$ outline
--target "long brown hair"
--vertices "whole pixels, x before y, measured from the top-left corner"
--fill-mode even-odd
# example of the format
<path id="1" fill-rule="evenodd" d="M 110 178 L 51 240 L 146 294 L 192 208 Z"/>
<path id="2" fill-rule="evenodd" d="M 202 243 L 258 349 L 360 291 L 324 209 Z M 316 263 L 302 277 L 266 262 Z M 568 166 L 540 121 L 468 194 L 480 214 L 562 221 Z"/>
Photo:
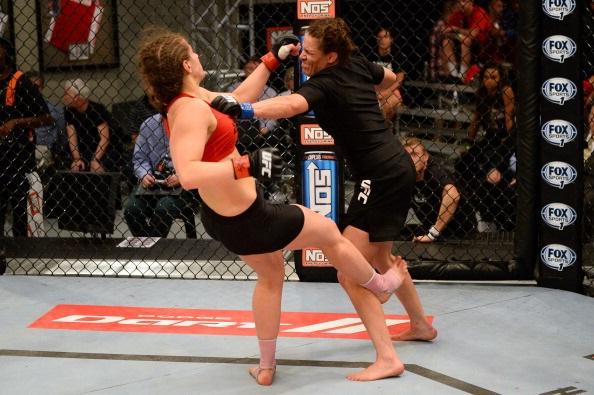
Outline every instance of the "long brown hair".
<path id="1" fill-rule="evenodd" d="M 320 41 L 320 50 L 325 54 L 332 52 L 336 52 L 338 56 L 338 63 L 341 64 L 348 62 L 351 54 L 358 49 L 351 39 L 351 30 L 343 19 L 339 18 L 329 18 L 314 21 L 307 29 L 306 33 Z"/>
<path id="2" fill-rule="evenodd" d="M 182 87 L 184 74 L 183 67 L 183 61 L 189 59 L 187 41 L 186 37 L 179 33 L 176 33 L 161 27 L 149 27 L 143 31 L 138 52 L 138 62 L 139 72 L 149 96 L 154 100 L 154 104 L 163 115 L 169 102 L 180 93 Z"/>

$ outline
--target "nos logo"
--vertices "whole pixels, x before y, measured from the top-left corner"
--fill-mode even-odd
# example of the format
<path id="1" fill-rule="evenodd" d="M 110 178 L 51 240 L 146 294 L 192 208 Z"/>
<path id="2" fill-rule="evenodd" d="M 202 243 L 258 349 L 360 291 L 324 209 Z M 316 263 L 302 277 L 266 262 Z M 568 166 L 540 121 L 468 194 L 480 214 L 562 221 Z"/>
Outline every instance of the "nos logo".
<path id="1" fill-rule="evenodd" d="M 562 120 L 557 119 L 549 121 L 542 125 L 541 130 L 542 137 L 549 143 L 555 146 L 562 147 L 567 143 L 572 142 L 576 137 L 578 132 L 576 127 L 572 123 Z"/>
<path id="2" fill-rule="evenodd" d="M 541 176 L 550 186 L 562 189 L 567 185 L 573 183 L 577 178 L 577 171 L 574 167 L 567 163 L 558 161 L 553 161 L 545 164 L 541 170 Z"/>
<path id="3" fill-rule="evenodd" d="M 549 226 L 558 230 L 562 230 L 566 227 L 571 225 L 575 222 L 577 218 L 577 214 L 575 210 L 571 207 L 565 204 L 561 203 L 550 203 L 542 208 L 541 212 L 541 216 L 545 223 Z"/>
<path id="4" fill-rule="evenodd" d="M 565 16 L 566 16 L 574 12 L 576 8 L 576 0 L 543 0 L 542 6 L 545 13 L 551 18 L 559 20 L 563 20 Z"/>
<path id="5" fill-rule="evenodd" d="M 576 44 L 571 38 L 561 35 L 554 35 L 545 39 L 542 45 L 543 52 L 547 58 L 553 61 L 560 63 L 564 63 L 565 60 L 571 57 L 576 54 L 577 48 Z"/>
<path id="6" fill-rule="evenodd" d="M 569 100 L 573 99 L 577 93 L 577 88 L 575 84 L 570 80 L 563 78 L 552 78 L 545 81 L 542 86 L 541 90 L 544 97 L 549 101 L 556 104 L 563 105 Z"/>
<path id="7" fill-rule="evenodd" d="M 577 255 L 575 251 L 568 247 L 564 245 L 558 244 L 549 244 L 542 248 L 540 255 L 542 263 L 550 268 L 555 270 L 562 271 L 564 268 L 572 266 L 577 261 Z"/>

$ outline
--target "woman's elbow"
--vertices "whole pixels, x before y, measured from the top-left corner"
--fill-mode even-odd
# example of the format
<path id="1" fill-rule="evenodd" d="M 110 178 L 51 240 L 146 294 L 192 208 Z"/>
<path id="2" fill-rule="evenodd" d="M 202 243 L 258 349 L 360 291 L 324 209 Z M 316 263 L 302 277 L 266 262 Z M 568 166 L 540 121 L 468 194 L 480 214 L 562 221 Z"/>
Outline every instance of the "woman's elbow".
<path id="1" fill-rule="evenodd" d="M 183 189 L 188 190 L 192 189 L 196 189 L 197 187 L 195 182 L 187 171 L 179 171 L 177 172 L 178 180 Z"/>

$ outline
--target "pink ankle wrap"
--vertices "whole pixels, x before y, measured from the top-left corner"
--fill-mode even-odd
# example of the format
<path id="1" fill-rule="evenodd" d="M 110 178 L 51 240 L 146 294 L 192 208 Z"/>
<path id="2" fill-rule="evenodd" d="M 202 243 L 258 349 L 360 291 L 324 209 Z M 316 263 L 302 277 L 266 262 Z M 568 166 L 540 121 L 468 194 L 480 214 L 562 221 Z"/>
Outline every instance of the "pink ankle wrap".
<path id="1" fill-rule="evenodd" d="M 275 358 L 276 346 L 276 339 L 262 340 L 264 339 L 258 339 L 260 351 L 260 361 L 259 365 L 260 369 L 274 369 L 276 362 Z"/>
<path id="2" fill-rule="evenodd" d="M 388 270 L 385 274 L 381 275 L 374 271 L 372 276 L 370 280 L 366 283 L 361 285 L 376 294 L 387 293 L 393 293 L 402 283 L 402 279 L 396 274 L 394 270 Z"/>

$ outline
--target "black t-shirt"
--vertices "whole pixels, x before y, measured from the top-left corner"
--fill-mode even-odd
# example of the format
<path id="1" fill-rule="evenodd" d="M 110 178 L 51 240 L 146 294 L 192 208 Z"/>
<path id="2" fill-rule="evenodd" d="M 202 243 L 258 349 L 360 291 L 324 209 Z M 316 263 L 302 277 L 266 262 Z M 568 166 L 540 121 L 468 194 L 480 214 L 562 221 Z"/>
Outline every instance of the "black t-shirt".
<path id="1" fill-rule="evenodd" d="M 100 140 L 99 132 L 97 127 L 103 123 L 109 122 L 109 114 L 106 108 L 101 104 L 90 101 L 87 110 L 83 113 L 77 112 L 79 111 L 65 107 L 65 116 L 66 124 L 74 127 L 78 140 L 78 148 L 82 159 L 88 162 L 92 159 Z"/>
<path id="2" fill-rule="evenodd" d="M 382 67 L 371 62 L 359 55 L 353 55 L 347 64 L 333 66 L 320 71 L 305 82 L 297 92 L 305 98 L 308 103 L 309 109 L 314 111 L 317 121 L 324 130 L 334 138 L 336 144 L 344 155 L 356 179 L 381 179 L 390 178 L 401 166 L 410 166 L 410 159 L 397 139 L 389 129 L 380 109 L 374 86 L 380 83 L 385 75 Z"/>
<path id="3" fill-rule="evenodd" d="M 380 55 L 374 52 L 369 58 L 369 60 L 378 65 L 386 68 L 396 73 L 401 71 L 399 66 L 396 61 L 395 57 L 390 53 L 384 55 Z"/>
<path id="4" fill-rule="evenodd" d="M 449 184 L 456 184 L 453 174 L 448 168 L 442 159 L 432 156 L 429 159 L 423 180 L 415 182 L 415 189 L 412 206 L 418 217 L 424 225 L 428 226 L 434 223 L 438 213 L 441 202 L 442 195 L 444 187 Z"/>
<path id="5" fill-rule="evenodd" d="M 16 84 L 14 105 L 10 106 L 6 106 L 6 94 L 8 83 L 12 79 L 12 74 L 7 78 L 0 82 L 0 124 L 3 124 L 12 119 L 36 117 L 50 113 L 40 92 L 25 75 L 21 76 Z M 35 168 L 34 149 L 35 151 L 34 138 L 34 130 L 30 129 L 19 128 L 13 130 L 9 135 L 4 138 L 0 138 L 0 176 L 3 173 L 11 176 L 18 172 L 30 172 Z"/>

